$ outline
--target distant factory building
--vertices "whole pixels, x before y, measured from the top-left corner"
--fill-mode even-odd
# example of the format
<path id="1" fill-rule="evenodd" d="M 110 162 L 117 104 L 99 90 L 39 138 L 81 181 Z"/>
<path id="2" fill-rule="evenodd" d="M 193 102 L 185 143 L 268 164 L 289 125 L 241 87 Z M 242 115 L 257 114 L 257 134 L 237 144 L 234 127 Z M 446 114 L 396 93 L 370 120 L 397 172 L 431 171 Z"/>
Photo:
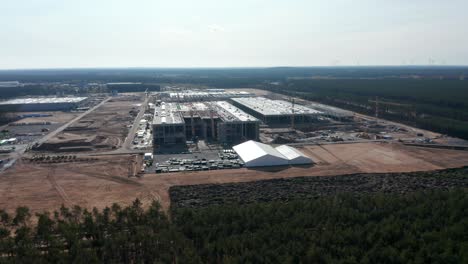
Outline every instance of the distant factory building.
<path id="1" fill-rule="evenodd" d="M 155 107 L 153 123 L 153 135 L 155 148 L 159 145 L 172 144 L 184 144 L 187 140 L 200 139 L 204 139 L 221 143 L 231 144 L 251 139 L 258 139 L 259 135 L 259 120 L 225 101 L 216 101 L 214 102 L 202 102 L 186 103 L 162 102 Z"/>
<path id="2" fill-rule="evenodd" d="M 329 117 L 334 119 L 345 120 L 349 120 L 353 118 L 355 114 L 351 111 L 346 110 L 331 106 L 313 102 L 311 102 L 306 106 L 308 107 L 319 110 L 323 113 L 323 116 Z"/>
<path id="3" fill-rule="evenodd" d="M 114 94 L 118 92 L 133 92 L 156 91 L 160 91 L 160 85 L 156 84 L 149 83 L 133 82 L 114 82 L 110 83 L 106 83 L 106 88 Z"/>
<path id="4" fill-rule="evenodd" d="M 80 103 L 87 99 L 87 97 L 38 97 L 36 98 L 25 98 L 13 99 L 5 101 L 0 101 L 0 111 L 20 112 L 39 111 L 65 111 L 77 108 Z"/>
<path id="5" fill-rule="evenodd" d="M 275 148 L 269 145 L 251 140 L 238 145 L 233 147 L 234 150 L 239 156 L 245 164 L 246 167 L 258 167 L 281 166 L 290 165 L 309 164 L 313 163 L 311 159 L 298 150 L 292 147 L 284 145 Z"/>
<path id="6" fill-rule="evenodd" d="M 170 91 L 162 92 L 160 95 L 163 100 L 170 102 L 181 102 L 206 101 L 214 101 L 225 100 L 230 98 L 243 97 L 247 97 L 254 96 L 254 94 L 246 91 L 241 91 L 218 89 L 206 89 L 202 90 L 192 90 L 174 91 Z"/>
<path id="7" fill-rule="evenodd" d="M 21 86 L 21 83 L 17 81 L 3 81 L 1 82 L 0 83 L 0 88 L 5 87 L 3 88 L 17 87 Z"/>
<path id="8" fill-rule="evenodd" d="M 290 102 L 282 100 L 274 100 L 262 97 L 247 97 L 245 98 L 233 98 L 231 99 L 234 105 L 263 121 L 265 124 L 290 124 L 294 122 L 294 124 L 303 124 L 317 121 L 317 119 L 323 112 L 304 106 L 296 104 L 294 105 Z M 293 116 L 295 120 L 291 120 Z"/>

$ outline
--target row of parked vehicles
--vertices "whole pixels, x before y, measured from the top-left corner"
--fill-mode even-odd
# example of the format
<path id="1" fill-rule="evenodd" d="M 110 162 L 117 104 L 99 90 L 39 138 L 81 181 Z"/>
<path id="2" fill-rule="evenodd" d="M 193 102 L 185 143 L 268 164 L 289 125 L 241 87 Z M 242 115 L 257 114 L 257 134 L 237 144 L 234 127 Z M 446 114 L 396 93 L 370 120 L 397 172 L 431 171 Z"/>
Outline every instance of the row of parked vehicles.
<path id="1" fill-rule="evenodd" d="M 219 154 L 219 159 L 212 160 L 208 160 L 204 158 L 198 159 L 188 159 L 172 158 L 167 161 L 163 163 L 156 163 L 156 167 L 155 172 L 158 173 L 179 172 L 184 171 L 205 171 L 210 170 L 231 169 L 240 168 L 244 166 L 244 162 L 232 151 L 223 152 Z"/>

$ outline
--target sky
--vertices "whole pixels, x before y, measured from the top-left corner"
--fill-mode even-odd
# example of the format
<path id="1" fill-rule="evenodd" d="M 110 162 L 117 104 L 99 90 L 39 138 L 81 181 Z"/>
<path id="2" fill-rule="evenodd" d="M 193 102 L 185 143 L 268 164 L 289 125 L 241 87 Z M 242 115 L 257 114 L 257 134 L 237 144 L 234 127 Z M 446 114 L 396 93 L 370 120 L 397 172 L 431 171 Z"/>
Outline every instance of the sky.
<path id="1" fill-rule="evenodd" d="M 130 67 L 251 67 L 296 66 L 394 65 L 468 65 L 468 0 L 230 0 L 62 0 L 0 0 L 0 69 Z"/>

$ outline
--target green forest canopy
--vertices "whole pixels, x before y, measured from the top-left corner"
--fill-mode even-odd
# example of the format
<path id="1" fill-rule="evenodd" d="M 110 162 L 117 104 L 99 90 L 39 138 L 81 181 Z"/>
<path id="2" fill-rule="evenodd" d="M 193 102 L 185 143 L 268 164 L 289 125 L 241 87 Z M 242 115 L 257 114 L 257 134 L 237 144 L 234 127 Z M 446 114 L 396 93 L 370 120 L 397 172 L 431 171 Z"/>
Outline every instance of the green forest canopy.
<path id="1" fill-rule="evenodd" d="M 145 211 L 137 199 L 131 206 L 123 208 L 116 204 L 101 211 L 95 209 L 91 211 L 78 207 L 68 208 L 62 207 L 58 212 L 38 214 L 38 226 L 30 225 L 28 219 L 32 216 L 27 208 L 21 206 L 13 216 L 0 211 L 0 263 L 202 263 L 411 263 L 468 263 L 468 211 L 468 197 L 466 189 L 425 191 L 402 195 L 394 194 L 339 195 L 322 197 L 317 199 L 235 205 L 213 206 L 196 209 L 177 209 L 172 212 L 172 221 L 162 212 L 158 203 L 154 203 Z"/>

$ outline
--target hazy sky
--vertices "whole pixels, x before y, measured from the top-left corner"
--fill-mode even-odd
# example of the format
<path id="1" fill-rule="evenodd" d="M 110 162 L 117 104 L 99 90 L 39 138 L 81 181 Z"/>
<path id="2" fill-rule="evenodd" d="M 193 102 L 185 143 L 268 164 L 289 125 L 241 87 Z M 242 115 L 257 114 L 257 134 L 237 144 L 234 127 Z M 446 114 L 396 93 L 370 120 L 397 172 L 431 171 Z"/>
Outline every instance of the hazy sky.
<path id="1" fill-rule="evenodd" d="M 231 67 L 256 66 L 377 65 L 421 64 L 468 65 L 468 0 L 272 0 L 166 0 L 0 0 L 0 69 L 23 68 L 114 67 Z"/>

